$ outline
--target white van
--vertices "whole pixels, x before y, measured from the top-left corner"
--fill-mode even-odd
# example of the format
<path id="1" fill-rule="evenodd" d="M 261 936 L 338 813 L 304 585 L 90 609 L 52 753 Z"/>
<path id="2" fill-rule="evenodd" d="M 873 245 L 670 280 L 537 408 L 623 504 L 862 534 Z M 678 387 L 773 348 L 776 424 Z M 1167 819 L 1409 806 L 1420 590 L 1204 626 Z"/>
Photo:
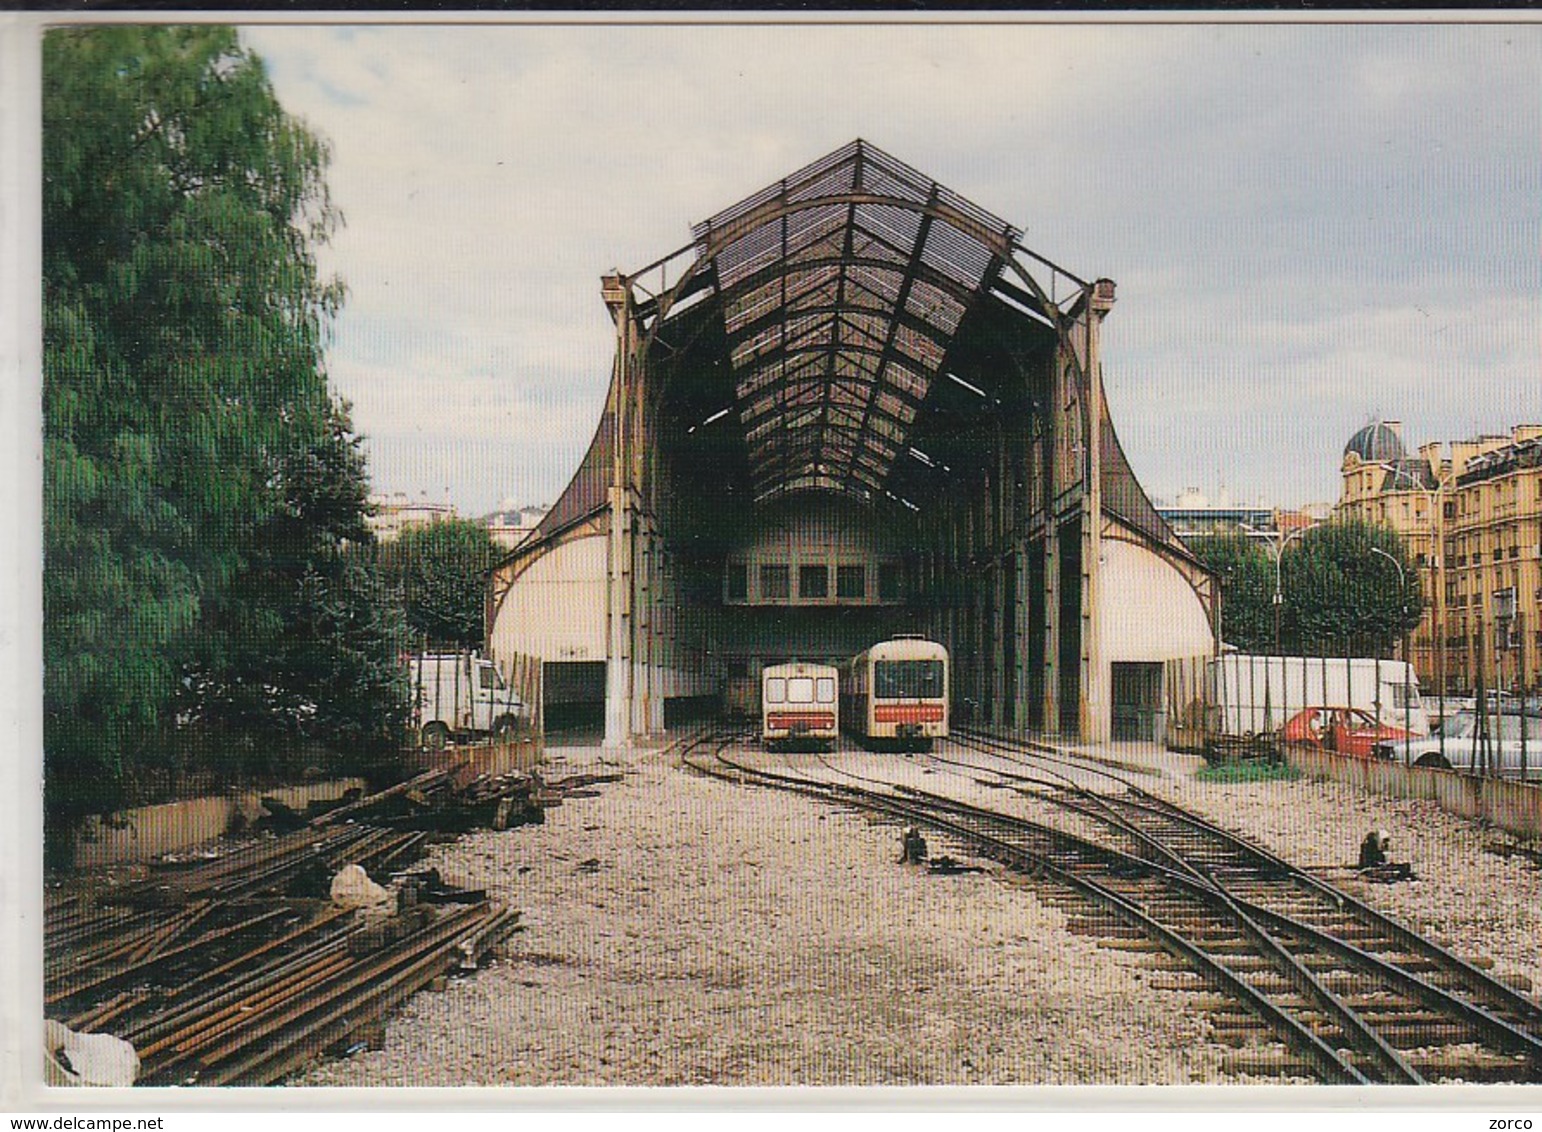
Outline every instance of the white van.
<path id="1" fill-rule="evenodd" d="M 441 749 L 453 739 L 511 733 L 527 713 L 527 706 L 506 682 L 494 663 L 472 652 L 418 654 L 408 658 L 409 679 L 414 703 L 413 726 L 422 745 L 431 750 Z"/>
<path id="2" fill-rule="evenodd" d="M 1229 653 L 1210 661 L 1207 672 L 1207 702 L 1212 706 L 1211 731 L 1234 736 L 1259 735 L 1277 731 L 1291 718 L 1310 707 L 1348 707 L 1366 710 L 1382 724 L 1420 736 L 1428 735 L 1431 726 L 1412 665 L 1403 661 L 1363 658 L 1276 656 Z"/>

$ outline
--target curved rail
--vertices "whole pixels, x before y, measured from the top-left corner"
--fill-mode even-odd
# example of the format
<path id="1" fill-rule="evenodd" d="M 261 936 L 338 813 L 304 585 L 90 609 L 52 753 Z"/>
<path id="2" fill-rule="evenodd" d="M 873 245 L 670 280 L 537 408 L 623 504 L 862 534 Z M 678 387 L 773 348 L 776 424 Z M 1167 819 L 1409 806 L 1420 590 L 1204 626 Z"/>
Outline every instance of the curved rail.
<path id="1" fill-rule="evenodd" d="M 1380 935 L 1380 951 L 1402 953 L 1431 966 L 1446 982 L 1457 985 L 1484 1005 L 1488 1017 L 1496 1010 L 1509 1017 L 1484 1023 L 1495 1039 L 1511 1041 L 1535 1054 L 1542 1046 L 1518 1039 L 1512 1031 L 1524 1026 L 1542 1033 L 1542 1006 L 1430 940 L 1414 932 L 1337 887 L 1197 815 L 1143 789 L 1118 775 L 1101 769 L 1097 772 L 1123 784 L 1127 798 L 1067 787 L 1050 800 L 1126 832 L 1163 853 L 1171 853 L 1170 842 L 1178 837 L 1192 843 L 1183 856 L 1190 862 L 1202 851 L 1208 863 L 1197 869 L 1219 887 L 1240 881 L 1294 896 L 1306 892 L 1318 900 L 1317 914 L 1354 917 L 1358 926 Z M 1255 896 L 1237 899 L 1242 906 L 1309 934 L 1316 930 L 1299 915 L 1281 916 L 1277 903 L 1272 907 Z M 1026 743 L 1022 752 L 1038 760 L 1040 752 L 1056 750 L 1043 743 Z M 1001 758 L 1006 744 L 996 741 L 990 753 Z M 1165 824 L 1174 828 L 1164 839 L 1158 827 Z"/>
<path id="2" fill-rule="evenodd" d="M 866 778 L 873 786 L 858 786 L 756 767 L 726 755 L 734 739 L 719 737 L 709 761 L 684 755 L 682 761 L 704 773 L 754 782 L 877 811 L 940 831 L 1013 868 L 1056 879 L 1121 916 L 1261 1018 L 1327 1082 L 1422 1083 L 1429 1074 L 1382 1032 L 1418 1008 L 1455 1022 L 1501 1062 L 1476 1063 L 1474 1071 L 1542 1081 L 1542 1041 L 1527 1027 L 1542 1027 L 1542 1007 L 1315 877 L 1136 787 L 1120 776 L 1051 750 L 1042 757 L 1104 775 L 1134 796 L 1120 798 L 1073 785 L 1068 776 L 1039 766 L 1040 775 L 1018 774 L 937 757 L 937 761 L 1052 788 L 1046 799 L 1098 821 L 1129 848 L 1097 843 L 1021 818 L 922 790 Z M 1287 907 L 1275 890 L 1313 896 L 1311 916 Z M 1323 915 L 1327 910 L 1352 922 L 1335 933 Z M 1452 1077 L 1449 1063 L 1435 1061 L 1437 1076 Z M 1372 933 L 1365 947 L 1342 936 Z M 829 771 L 854 776 L 821 758 Z"/>

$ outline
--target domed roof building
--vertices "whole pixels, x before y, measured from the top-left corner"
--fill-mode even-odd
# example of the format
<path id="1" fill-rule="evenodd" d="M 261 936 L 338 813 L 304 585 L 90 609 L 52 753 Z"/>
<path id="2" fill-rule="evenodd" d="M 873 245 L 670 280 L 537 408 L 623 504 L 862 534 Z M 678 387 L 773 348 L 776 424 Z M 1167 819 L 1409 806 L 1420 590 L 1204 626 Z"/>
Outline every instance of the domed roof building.
<path id="1" fill-rule="evenodd" d="M 1407 455 L 1400 434 L 1400 421 L 1388 422 L 1374 421 L 1354 433 L 1345 446 L 1343 455 L 1346 461 L 1352 456 L 1364 463 L 1388 463 L 1401 460 Z"/>

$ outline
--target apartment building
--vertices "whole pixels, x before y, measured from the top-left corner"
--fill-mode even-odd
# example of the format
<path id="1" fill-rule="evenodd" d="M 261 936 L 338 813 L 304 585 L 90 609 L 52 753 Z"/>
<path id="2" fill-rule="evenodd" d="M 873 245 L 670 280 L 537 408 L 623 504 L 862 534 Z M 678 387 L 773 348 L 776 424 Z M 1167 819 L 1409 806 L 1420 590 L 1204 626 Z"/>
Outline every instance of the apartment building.
<path id="1" fill-rule="evenodd" d="M 1336 514 L 1388 525 L 1399 533 L 1420 573 L 1427 610 L 1411 641 L 1411 655 L 1425 687 L 1471 693 L 1482 675 L 1484 685 L 1537 688 L 1542 669 L 1542 425 L 1517 425 L 1507 434 L 1484 435 L 1461 441 L 1425 443 L 1411 456 L 1405 448 L 1399 421 L 1374 422 L 1356 433 L 1345 447 L 1341 468 L 1343 487 Z"/>

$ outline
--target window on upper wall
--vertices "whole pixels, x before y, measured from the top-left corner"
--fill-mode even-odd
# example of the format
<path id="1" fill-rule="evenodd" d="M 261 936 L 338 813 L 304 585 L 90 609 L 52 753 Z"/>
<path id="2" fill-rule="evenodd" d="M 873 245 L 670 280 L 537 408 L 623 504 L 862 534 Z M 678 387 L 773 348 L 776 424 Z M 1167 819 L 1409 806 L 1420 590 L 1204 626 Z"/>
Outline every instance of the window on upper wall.
<path id="1" fill-rule="evenodd" d="M 843 599 L 860 599 L 866 597 L 866 566 L 859 564 L 854 565 L 840 565 L 837 569 L 837 597 Z"/>
<path id="2" fill-rule="evenodd" d="M 728 601 L 743 601 L 748 599 L 748 569 L 746 563 L 729 563 L 726 568 L 726 595 Z"/>
<path id="3" fill-rule="evenodd" d="M 799 598 L 804 599 L 814 599 L 827 598 L 829 594 L 829 574 L 827 565 L 801 565 L 799 572 Z"/>
<path id="4" fill-rule="evenodd" d="M 761 565 L 760 570 L 760 598 L 768 600 L 787 600 L 790 596 L 790 571 L 788 565 Z"/>
<path id="5" fill-rule="evenodd" d="M 901 575 L 899 563 L 882 563 L 879 567 L 879 600 L 888 602 L 901 600 Z"/>

